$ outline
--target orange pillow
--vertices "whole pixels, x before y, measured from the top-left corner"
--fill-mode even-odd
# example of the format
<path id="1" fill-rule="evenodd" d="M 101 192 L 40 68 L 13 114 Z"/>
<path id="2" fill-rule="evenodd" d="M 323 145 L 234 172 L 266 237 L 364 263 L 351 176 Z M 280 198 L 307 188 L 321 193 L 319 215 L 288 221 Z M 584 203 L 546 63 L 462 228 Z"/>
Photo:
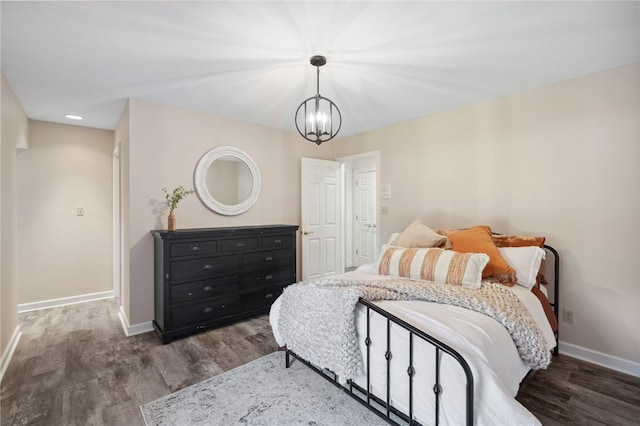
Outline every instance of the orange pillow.
<path id="1" fill-rule="evenodd" d="M 482 274 L 483 278 L 490 277 L 494 277 L 500 282 L 509 286 L 513 286 L 517 282 L 515 269 L 508 265 L 508 264 L 500 254 L 492 238 L 490 227 L 482 225 L 451 233 L 447 236 L 451 244 L 453 250 L 466 253 L 486 253 L 490 259 Z"/>
<path id="2" fill-rule="evenodd" d="M 514 235 L 492 234 L 492 239 L 497 247 L 517 247 L 536 246 L 544 249 L 545 237 L 526 236 Z"/>

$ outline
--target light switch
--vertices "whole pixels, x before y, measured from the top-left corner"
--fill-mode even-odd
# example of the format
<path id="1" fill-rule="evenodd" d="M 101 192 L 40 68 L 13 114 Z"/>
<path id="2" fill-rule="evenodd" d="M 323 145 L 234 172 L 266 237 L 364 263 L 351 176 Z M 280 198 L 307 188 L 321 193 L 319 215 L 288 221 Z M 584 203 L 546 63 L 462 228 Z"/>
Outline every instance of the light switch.
<path id="1" fill-rule="evenodd" d="M 82 207 L 77 207 L 76 210 L 76 215 L 79 216 L 84 216 L 84 208 Z"/>
<path id="2" fill-rule="evenodd" d="M 381 206 L 381 215 L 388 215 L 389 213 L 389 207 L 387 206 Z"/>

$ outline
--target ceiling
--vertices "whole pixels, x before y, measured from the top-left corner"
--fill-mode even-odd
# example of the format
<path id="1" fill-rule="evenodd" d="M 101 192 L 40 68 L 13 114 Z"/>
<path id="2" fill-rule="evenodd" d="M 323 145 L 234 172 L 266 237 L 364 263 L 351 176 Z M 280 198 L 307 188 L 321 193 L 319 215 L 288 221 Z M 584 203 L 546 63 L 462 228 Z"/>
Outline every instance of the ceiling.
<path id="1" fill-rule="evenodd" d="M 320 93 L 334 101 L 342 111 L 343 125 L 339 138 L 362 132 L 639 61 L 640 55 L 640 2 L 542 2 L 401 2 L 234 1 L 230 2 L 19 2 L 1 1 L 1 68 L 29 118 L 114 130 L 128 97 L 140 98 L 283 129 L 295 130 L 293 118 L 298 104 L 315 93 L 316 70 L 308 63 L 311 55 L 324 54 L 329 61 L 320 71 Z M 70 113 L 84 116 L 83 122 L 72 122 L 63 116 Z"/>

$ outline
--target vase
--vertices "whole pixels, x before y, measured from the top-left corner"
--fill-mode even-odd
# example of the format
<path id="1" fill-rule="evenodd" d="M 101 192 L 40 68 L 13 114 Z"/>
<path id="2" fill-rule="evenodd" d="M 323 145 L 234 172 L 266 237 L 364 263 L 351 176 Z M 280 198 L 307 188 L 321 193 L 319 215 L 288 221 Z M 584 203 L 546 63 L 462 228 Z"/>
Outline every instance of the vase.
<path id="1" fill-rule="evenodd" d="M 176 228 L 176 221 L 174 213 L 170 213 L 168 217 L 168 230 L 170 231 L 174 231 Z"/>

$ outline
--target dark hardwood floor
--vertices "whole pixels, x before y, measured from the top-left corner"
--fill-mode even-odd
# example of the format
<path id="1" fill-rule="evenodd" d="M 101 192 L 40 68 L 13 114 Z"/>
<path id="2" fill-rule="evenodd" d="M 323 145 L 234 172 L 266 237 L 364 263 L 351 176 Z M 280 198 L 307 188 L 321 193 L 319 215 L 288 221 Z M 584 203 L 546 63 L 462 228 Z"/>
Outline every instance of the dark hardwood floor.
<path id="1" fill-rule="evenodd" d="M 266 315 L 163 345 L 153 332 L 126 338 L 121 328 L 115 300 L 104 300 L 21 314 L 19 319 L 23 334 L 1 385 L 0 425 L 144 425 L 138 406 L 263 356 L 277 349 Z M 640 379 L 615 372 L 567 357 L 555 358 L 549 369 L 537 372 L 526 379 L 517 398 L 546 425 L 640 425 Z"/>
<path id="2" fill-rule="evenodd" d="M 526 407 L 546 426 L 587 425 L 640 425 L 640 378 L 628 375 L 566 356 L 554 357 L 551 365 L 545 370 L 539 370 L 525 379 L 516 398 Z"/>

